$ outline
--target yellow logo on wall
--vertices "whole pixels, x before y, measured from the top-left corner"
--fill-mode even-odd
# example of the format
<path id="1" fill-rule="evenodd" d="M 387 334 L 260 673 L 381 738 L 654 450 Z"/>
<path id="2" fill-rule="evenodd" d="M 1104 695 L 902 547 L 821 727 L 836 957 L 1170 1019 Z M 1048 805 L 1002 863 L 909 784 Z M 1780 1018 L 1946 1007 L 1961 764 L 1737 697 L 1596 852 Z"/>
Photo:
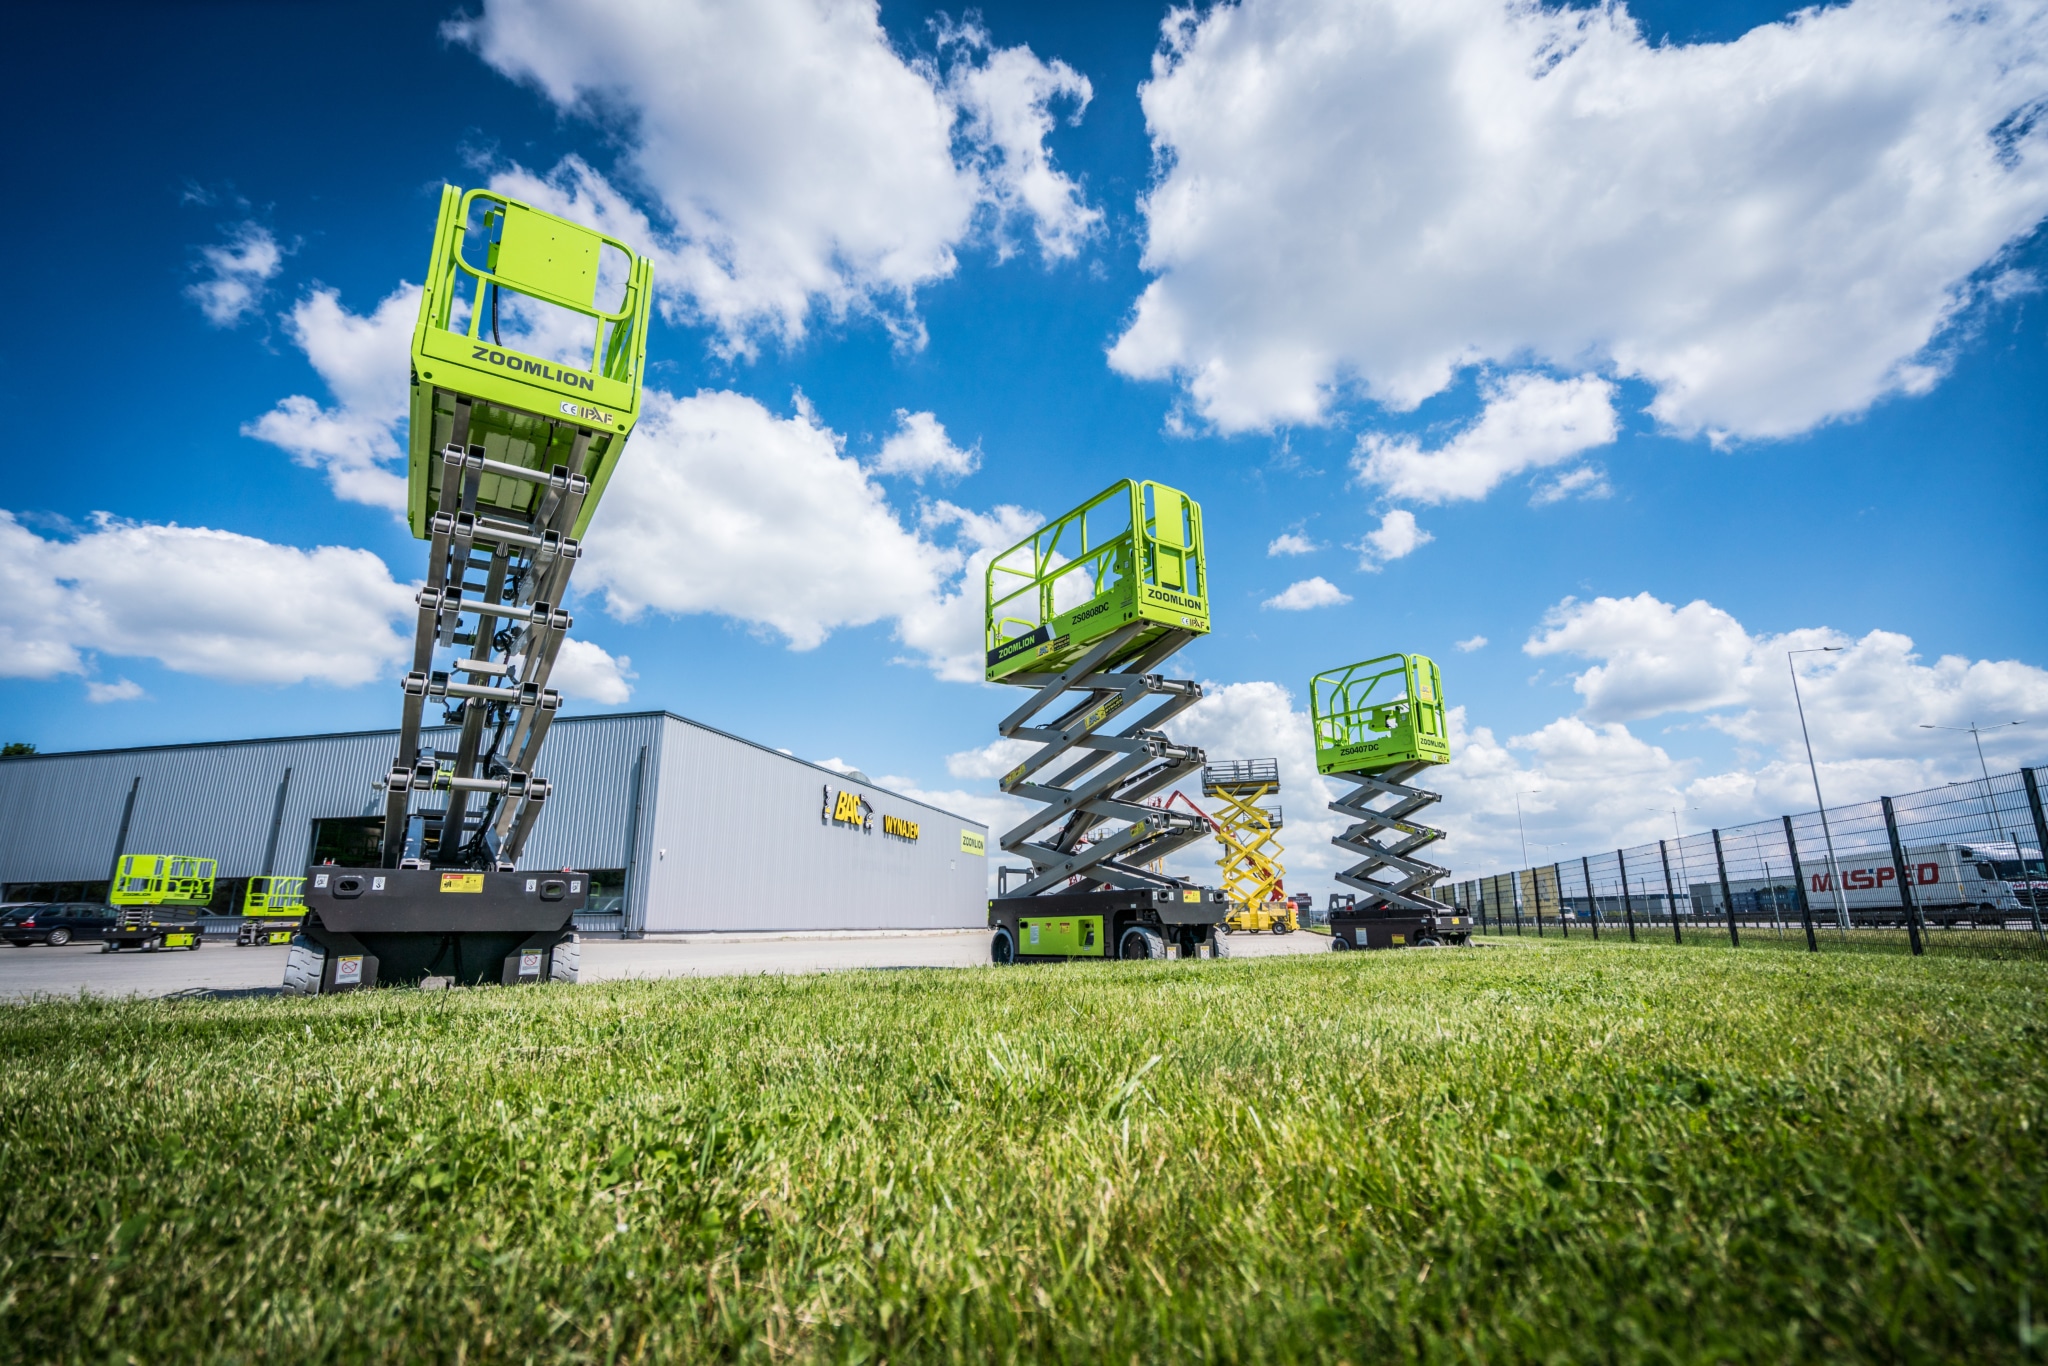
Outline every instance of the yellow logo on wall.
<path id="1" fill-rule="evenodd" d="M 883 819 L 883 833 L 914 842 L 920 838 L 920 824 L 898 817 L 885 815 Z"/>
<path id="2" fill-rule="evenodd" d="M 986 852 L 985 836 L 972 831 L 962 830 L 960 836 L 960 852 L 977 856 L 985 856 Z"/>

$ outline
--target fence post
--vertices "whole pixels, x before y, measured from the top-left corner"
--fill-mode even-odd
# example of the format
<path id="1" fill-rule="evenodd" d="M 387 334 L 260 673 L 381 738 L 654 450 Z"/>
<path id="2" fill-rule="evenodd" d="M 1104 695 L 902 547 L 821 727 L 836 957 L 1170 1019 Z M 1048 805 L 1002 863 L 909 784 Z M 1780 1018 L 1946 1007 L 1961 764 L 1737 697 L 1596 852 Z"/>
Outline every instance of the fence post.
<path id="1" fill-rule="evenodd" d="M 1781 817 L 1795 884 L 1796 899 L 1810 952 L 1817 952 L 1817 940 L 1801 862 L 1790 816 Z"/>
<path id="2" fill-rule="evenodd" d="M 1529 891 L 1532 902 L 1537 934 L 1539 938 L 1543 937 L 1543 924 L 1541 912 L 1541 888 L 1539 871 L 1533 867 L 1528 870 L 1530 878 Z"/>
<path id="3" fill-rule="evenodd" d="M 1569 917 L 1566 912 L 1562 888 L 1561 872 L 1557 864 L 1553 863 L 1552 867 L 1554 888 L 1559 899 L 1559 922 L 1561 935 L 1567 939 L 1569 935 Z"/>
<path id="4" fill-rule="evenodd" d="M 1591 882 L 1589 860 L 1582 855 L 1582 875 L 1589 905 L 1592 934 L 1596 943 L 1599 939 L 1600 919 L 1598 899 Z"/>
<path id="5" fill-rule="evenodd" d="M 1619 848 L 1616 852 L 1620 876 L 1626 923 L 1630 941 L 1635 942 L 1637 937 L 1624 854 Z"/>
<path id="6" fill-rule="evenodd" d="M 1517 936 L 1523 934 L 1523 907 L 1520 892 L 1519 878 L 1511 873 L 1508 877 L 1510 895 L 1514 907 L 1515 925 Z"/>
<path id="7" fill-rule="evenodd" d="M 1659 848 L 1667 899 L 1667 907 L 1670 913 L 1675 943 L 1682 944 L 1682 931 L 1676 909 L 1676 903 L 1669 865 L 1668 850 L 1665 840 L 1659 839 Z"/>
<path id="8" fill-rule="evenodd" d="M 2044 809 L 2035 770 L 2022 766 L 2021 773 L 2037 840 L 2037 854 L 2048 861 L 2048 817 L 2044 817 Z M 2034 927 L 2039 940 L 2043 935 L 2043 923 L 2041 913 L 2041 901 L 2048 882 L 2038 881 L 2028 873 L 2023 853 L 2016 845 L 2015 853 L 2020 862 L 2021 874 L 2029 884 L 2029 899 Z"/>
<path id="9" fill-rule="evenodd" d="M 1480 929 L 1482 934 L 1487 933 L 1486 904 L 1486 879 L 1478 879 L 1477 884 L 1478 903 L 1480 919 Z"/>
<path id="10" fill-rule="evenodd" d="M 1918 956 L 1923 953 L 1922 935 L 1916 902 L 1911 890 L 1911 869 L 1907 863 L 1897 827 L 1892 799 L 1887 795 L 1880 798 L 1898 886 L 1901 906 L 1906 916 L 1912 955 Z"/>
<path id="11" fill-rule="evenodd" d="M 1735 910 L 1726 870 L 1720 831 L 1716 828 L 1712 832 L 1720 890 L 1726 910 L 1732 947 L 1740 947 Z"/>

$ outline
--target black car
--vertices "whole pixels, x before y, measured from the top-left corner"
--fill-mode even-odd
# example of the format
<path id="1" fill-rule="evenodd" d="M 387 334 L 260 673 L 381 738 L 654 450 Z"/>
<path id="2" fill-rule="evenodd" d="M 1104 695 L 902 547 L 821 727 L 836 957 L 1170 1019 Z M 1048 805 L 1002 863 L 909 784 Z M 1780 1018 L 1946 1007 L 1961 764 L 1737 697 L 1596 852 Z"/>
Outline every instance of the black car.
<path id="1" fill-rule="evenodd" d="M 59 946 L 75 941 L 98 941 L 114 924 L 113 912 L 109 907 L 87 903 L 54 903 L 19 903 L 0 905 L 0 937 L 15 946 L 26 947 L 35 944 Z"/>

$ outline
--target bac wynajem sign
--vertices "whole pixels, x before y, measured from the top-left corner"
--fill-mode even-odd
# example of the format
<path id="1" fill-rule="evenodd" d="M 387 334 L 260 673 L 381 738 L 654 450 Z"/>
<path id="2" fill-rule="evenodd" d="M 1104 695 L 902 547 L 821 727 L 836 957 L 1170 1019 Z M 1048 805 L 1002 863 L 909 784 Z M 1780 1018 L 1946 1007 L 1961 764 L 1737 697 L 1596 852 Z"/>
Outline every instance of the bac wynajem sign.
<path id="1" fill-rule="evenodd" d="M 835 791 L 828 785 L 824 785 L 821 819 L 824 823 L 858 829 L 869 834 L 873 832 L 876 813 L 873 804 L 857 792 L 846 790 Z M 893 815 L 883 815 L 880 821 L 885 835 L 913 843 L 919 840 L 922 826 L 917 822 Z"/>

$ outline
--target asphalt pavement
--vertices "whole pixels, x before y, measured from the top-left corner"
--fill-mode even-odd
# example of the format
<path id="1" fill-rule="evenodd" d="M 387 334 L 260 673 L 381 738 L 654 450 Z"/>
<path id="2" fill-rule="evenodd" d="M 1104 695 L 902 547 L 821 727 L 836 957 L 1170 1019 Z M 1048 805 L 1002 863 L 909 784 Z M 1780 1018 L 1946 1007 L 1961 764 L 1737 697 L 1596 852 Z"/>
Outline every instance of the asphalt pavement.
<path id="1" fill-rule="evenodd" d="M 652 937 L 635 941 L 584 939 L 580 978 L 588 982 L 620 979 L 986 966 L 989 961 L 989 930 L 699 934 Z M 103 953 L 97 943 L 53 947 L 0 947 L 0 1001 L 22 1001 L 41 996 L 154 997 L 188 995 L 212 998 L 277 994 L 287 951 L 283 946 L 241 946 L 216 940 L 197 950 Z M 1329 950 L 1327 937 L 1303 932 L 1284 936 L 1236 934 L 1226 940 L 1232 957 L 1268 957 Z"/>

